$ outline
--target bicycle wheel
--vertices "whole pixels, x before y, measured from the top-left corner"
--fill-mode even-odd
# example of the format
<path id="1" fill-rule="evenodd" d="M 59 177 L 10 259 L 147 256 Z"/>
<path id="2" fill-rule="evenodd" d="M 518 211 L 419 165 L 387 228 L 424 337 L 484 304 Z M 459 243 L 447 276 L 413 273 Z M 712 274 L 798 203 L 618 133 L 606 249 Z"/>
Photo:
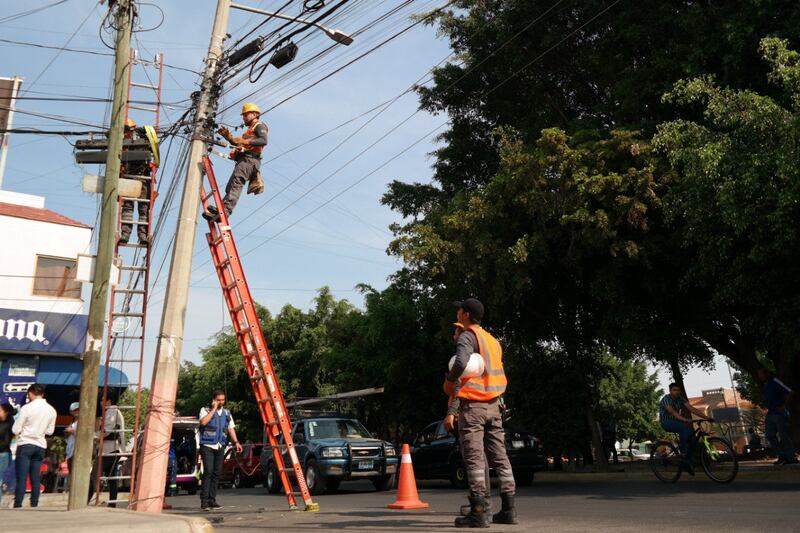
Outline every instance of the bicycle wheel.
<path id="1" fill-rule="evenodd" d="M 706 475 L 712 480 L 718 483 L 728 483 L 734 480 L 738 472 L 738 459 L 734 449 L 726 440 L 718 437 L 707 437 L 705 444 L 702 439 L 698 445 L 701 447 L 701 462 Z"/>
<path id="2" fill-rule="evenodd" d="M 682 459 L 681 455 L 677 448 L 670 442 L 666 441 L 660 441 L 655 444 L 650 456 L 650 465 L 653 472 L 659 480 L 665 483 L 675 483 L 680 478 L 682 471 L 681 465 Z"/>

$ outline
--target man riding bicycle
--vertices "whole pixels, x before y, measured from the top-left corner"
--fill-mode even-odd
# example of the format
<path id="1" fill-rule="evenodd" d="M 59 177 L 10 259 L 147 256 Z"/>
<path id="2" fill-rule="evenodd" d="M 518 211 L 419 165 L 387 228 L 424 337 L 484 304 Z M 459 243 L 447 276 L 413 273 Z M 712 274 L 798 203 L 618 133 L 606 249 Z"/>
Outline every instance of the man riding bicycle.
<path id="1" fill-rule="evenodd" d="M 681 413 L 682 408 L 686 407 L 689 411 L 702 419 L 707 419 L 705 413 L 691 406 L 683 396 L 681 386 L 672 382 L 669 386 L 669 393 L 660 400 L 659 417 L 662 428 L 668 432 L 676 433 L 680 436 L 679 448 L 683 457 L 682 466 L 690 475 L 694 475 L 694 471 L 691 465 L 694 441 L 693 437 L 692 419 L 684 417 Z"/>

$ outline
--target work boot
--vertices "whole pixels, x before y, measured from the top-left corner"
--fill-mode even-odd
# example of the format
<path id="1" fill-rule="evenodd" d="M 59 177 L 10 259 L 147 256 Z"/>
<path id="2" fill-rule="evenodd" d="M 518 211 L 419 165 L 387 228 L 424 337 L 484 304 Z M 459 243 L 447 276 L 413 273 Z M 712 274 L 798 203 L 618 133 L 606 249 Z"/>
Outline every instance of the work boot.
<path id="1" fill-rule="evenodd" d="M 122 233 L 119 238 L 118 243 L 120 245 L 124 245 L 128 244 L 130 235 Z"/>
<path id="2" fill-rule="evenodd" d="M 517 515 L 514 501 L 515 495 L 511 492 L 506 494 L 501 494 L 502 506 L 501 511 L 493 515 L 492 520 L 493 523 L 504 524 L 516 524 L 518 523 L 516 519 Z"/>
<path id="3" fill-rule="evenodd" d="M 471 509 L 471 505 L 469 504 L 465 504 L 460 507 L 460 512 L 461 516 L 466 516 L 470 513 Z M 488 497 L 486 500 L 486 510 L 487 514 L 491 514 L 491 501 Z"/>
<path id="4" fill-rule="evenodd" d="M 487 513 L 489 504 L 488 500 L 482 497 L 477 497 L 469 496 L 470 506 L 470 512 L 465 516 L 457 517 L 454 522 L 455 528 L 489 528 L 488 513 Z"/>
<path id="5" fill-rule="evenodd" d="M 140 231 L 142 232 L 138 232 L 138 243 L 144 245 L 148 244 L 149 242 L 149 237 L 146 231 Z"/>
<path id="6" fill-rule="evenodd" d="M 209 205 L 206 211 L 202 212 L 202 217 L 206 220 L 212 222 L 218 221 L 220 217 L 219 218 L 219 213 L 216 207 L 212 205 Z"/>

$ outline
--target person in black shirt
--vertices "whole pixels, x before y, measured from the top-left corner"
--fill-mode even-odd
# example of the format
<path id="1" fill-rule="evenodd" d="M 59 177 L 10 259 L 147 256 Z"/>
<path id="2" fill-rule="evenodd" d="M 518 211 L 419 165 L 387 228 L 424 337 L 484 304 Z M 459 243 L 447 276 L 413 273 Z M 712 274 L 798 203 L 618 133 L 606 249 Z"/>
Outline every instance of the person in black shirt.
<path id="1" fill-rule="evenodd" d="M 0 486 L 1 486 L 7 469 L 10 463 L 11 458 L 10 447 L 12 436 L 13 417 L 16 411 L 9 403 L 3 403 L 0 407 Z M 2 500 L 2 491 L 0 488 L 0 503 Z"/>

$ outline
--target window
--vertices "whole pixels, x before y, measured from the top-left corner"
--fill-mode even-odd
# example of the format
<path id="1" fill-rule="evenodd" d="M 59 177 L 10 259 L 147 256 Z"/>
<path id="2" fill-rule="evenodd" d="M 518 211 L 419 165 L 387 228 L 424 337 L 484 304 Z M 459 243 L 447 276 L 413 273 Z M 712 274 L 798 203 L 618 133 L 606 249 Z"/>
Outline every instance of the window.
<path id="1" fill-rule="evenodd" d="M 81 295 L 81 283 L 75 280 L 77 269 L 77 260 L 41 256 L 37 256 L 37 262 L 33 290 L 33 295 L 79 299 Z"/>

